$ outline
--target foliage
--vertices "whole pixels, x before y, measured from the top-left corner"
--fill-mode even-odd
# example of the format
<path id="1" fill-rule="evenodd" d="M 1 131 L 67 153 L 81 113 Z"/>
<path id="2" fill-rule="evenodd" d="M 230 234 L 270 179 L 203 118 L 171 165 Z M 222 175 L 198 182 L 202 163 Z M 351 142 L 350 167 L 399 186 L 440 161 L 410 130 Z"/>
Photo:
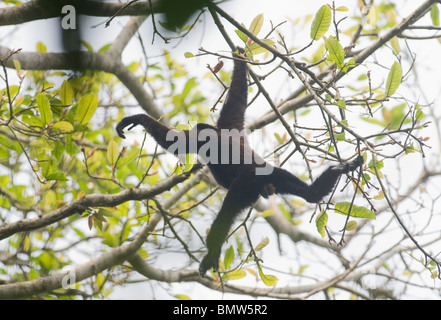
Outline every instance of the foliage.
<path id="1" fill-rule="evenodd" d="M 439 253 L 440 233 L 430 227 L 440 218 L 435 209 L 440 199 L 438 189 L 429 192 L 425 189 L 439 177 L 439 154 L 427 154 L 427 126 L 439 126 L 434 107 L 414 97 L 409 89 L 418 87 L 418 78 L 412 74 L 419 65 L 405 36 L 407 32 L 431 30 L 431 26 L 412 30 L 413 21 L 403 25 L 394 3 L 375 2 L 368 8 L 360 6 L 354 10 L 329 3 L 315 9 L 315 15 L 274 25 L 265 13 L 256 14 L 249 24 L 238 22 L 211 1 L 205 10 L 200 2 L 182 17 L 164 21 L 155 15 L 153 32 L 167 42 L 177 40 L 160 32 L 175 32 L 178 39 L 196 37 L 197 27 L 192 15 L 216 26 L 227 41 L 241 42 L 250 61 L 250 105 L 247 115 L 253 119 L 248 126 L 254 136 L 261 132 L 258 145 L 278 163 L 309 182 L 322 164 L 347 161 L 361 154 L 365 160 L 361 172 L 343 178 L 333 195 L 315 207 L 297 199 L 275 198 L 268 202 L 259 202 L 233 232 L 224 246 L 219 275 L 212 273 L 209 286 L 197 274 L 197 263 L 204 251 L 205 232 L 222 202 L 225 192 L 212 185 L 203 170 L 193 166 L 195 156 L 176 158 L 165 154 L 150 137 L 136 130 L 125 143 L 115 135 L 114 126 L 126 114 L 162 112 L 159 120 L 178 129 L 189 128 L 196 122 L 216 122 L 218 103 L 223 102 L 231 70 L 221 64 L 202 76 L 189 66 L 195 58 L 226 59 L 221 45 L 213 52 L 186 53 L 179 57 L 164 49 L 159 57 L 142 52 L 145 58 L 123 65 L 113 43 L 97 48 L 83 40 L 83 61 L 101 61 L 79 71 L 57 66 L 43 67 L 38 63 L 57 61 L 43 42 L 38 42 L 33 53 L 14 50 L 0 41 L 0 209 L 0 298 L 111 298 L 121 285 L 129 284 L 135 273 L 162 282 L 176 299 L 193 298 L 185 292 L 174 292 L 172 282 L 185 281 L 223 289 L 226 282 L 231 293 L 278 298 L 308 297 L 325 291 L 328 298 L 332 288 L 361 298 L 394 297 L 393 285 L 400 282 L 430 289 L 426 284 L 420 284 L 413 276 L 437 281 L 434 287 L 439 289 L 440 265 Z M 431 157 L 412 184 L 404 186 L 389 181 L 388 168 L 399 171 L 399 162 L 411 158 L 421 160 L 427 156 Z M 438 5 L 429 0 L 421 12 L 415 7 L 409 17 L 428 18 L 434 26 L 439 26 Z M 282 266 L 271 258 L 279 250 L 286 253 L 285 242 L 274 237 L 272 228 L 277 235 L 284 234 L 298 247 Z M 387 279 L 385 289 L 363 287 L 363 269 L 371 265 L 380 279 Z M 283 25 L 308 36 L 304 44 L 292 43 Z M 127 23 L 116 42 L 128 43 L 137 23 Z M 85 277 L 65 284 L 74 266 L 80 269 Z M 397 228 L 404 239 L 385 241 L 383 237 Z M 32 280 L 41 281 L 40 289 L 29 294 L 25 287 Z M 21 9 L 20 1 L 4 1 L 3 14 L 10 8 Z M 10 293 L 8 284 L 23 285 L 23 293 Z M 260 104 L 273 107 L 269 113 L 256 116 Z M 421 227 L 418 212 L 424 208 L 430 212 Z M 228 35 L 221 23 L 232 24 L 234 32 Z M 330 260 L 338 262 L 334 270 L 325 270 Z M 351 288 L 337 285 L 345 278 L 351 282 Z M 58 273 L 65 277 L 46 286 Z M 372 251 L 376 241 L 382 243 L 382 250 Z M 131 21 L 143 23 L 142 17 L 133 16 Z M 163 259 L 177 264 L 163 266 Z M 256 286 L 242 286 L 252 279 Z M 380 54 L 387 58 L 378 63 Z"/>

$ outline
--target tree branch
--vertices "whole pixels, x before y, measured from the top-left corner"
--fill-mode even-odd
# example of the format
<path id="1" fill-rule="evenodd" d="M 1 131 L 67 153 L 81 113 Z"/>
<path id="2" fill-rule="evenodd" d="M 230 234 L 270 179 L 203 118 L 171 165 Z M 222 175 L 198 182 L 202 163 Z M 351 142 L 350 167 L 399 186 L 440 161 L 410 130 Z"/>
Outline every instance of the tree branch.
<path id="1" fill-rule="evenodd" d="M 128 245 L 119 246 L 111 251 L 102 255 L 101 256 L 75 268 L 74 270 L 63 273 L 57 273 L 53 275 L 34 279 L 26 282 L 8 284 L 0 286 L 0 299 L 17 299 L 51 291 L 62 287 L 63 281 L 73 275 L 75 283 L 81 281 L 99 273 L 115 265 L 120 264 L 138 250 L 145 241 L 147 237 L 154 229 L 161 215 L 159 213 L 152 216 L 148 225 L 146 225 L 133 241 Z"/>
<path id="2" fill-rule="evenodd" d="M 37 20 L 54 18 L 62 16 L 61 10 L 64 5 L 70 5 L 74 6 L 77 14 L 100 17 L 110 17 L 116 14 L 118 16 L 135 16 L 148 15 L 151 13 L 149 1 L 145 1 L 135 2 L 125 8 L 126 3 L 106 3 L 88 0 L 59 0 L 55 1 L 47 0 L 35 0 L 19 5 L 0 9 L 0 26 L 11 25 L 15 25 Z M 154 13 L 160 13 L 164 11 L 163 5 L 160 0 L 151 0 Z"/>
<path id="3" fill-rule="evenodd" d="M 370 46 L 364 49 L 353 57 L 357 66 L 348 69 L 346 73 L 341 72 L 335 77 L 334 82 L 339 80 L 345 75 L 362 63 L 377 50 L 389 41 L 393 37 L 401 33 L 412 24 L 422 17 L 422 15 L 438 0 L 428 0 L 423 3 L 401 22 L 392 28 Z M 290 57 L 281 53 L 274 48 L 258 38 L 216 5 L 212 4 L 213 8 L 225 19 L 259 45 L 266 49 L 292 67 L 295 64 Z M 315 98 L 309 93 L 301 97 L 293 100 L 295 101 L 287 101 L 282 105 L 278 107 L 282 115 L 289 112 L 304 106 Z M 260 128 L 269 123 L 278 119 L 278 116 L 274 113 L 270 113 L 251 123 L 248 128 L 252 130 Z M 329 68 L 334 68 L 331 66 L 323 71 L 316 77 L 320 80 L 323 76 L 323 74 L 329 74 Z M 307 89 L 304 87 L 301 90 L 302 92 Z"/>
<path id="4" fill-rule="evenodd" d="M 151 198 L 165 191 L 170 189 L 177 184 L 187 179 L 192 172 L 187 172 L 180 175 L 173 176 L 149 188 L 131 188 L 115 194 L 90 194 L 73 201 L 67 205 L 42 216 L 42 217 L 31 219 L 23 219 L 16 222 L 0 225 L 0 240 L 8 237 L 18 232 L 35 230 L 44 227 L 74 214 L 83 212 L 90 207 L 112 207 L 131 200 L 142 200 Z"/>
<path id="5" fill-rule="evenodd" d="M 18 60 L 23 70 L 67 70 L 84 69 L 105 71 L 116 75 L 133 95 L 144 110 L 153 117 L 168 125 L 168 119 L 166 119 L 160 109 L 156 104 L 151 96 L 147 93 L 142 84 L 136 76 L 126 68 L 119 58 L 115 56 L 115 52 L 120 49 L 116 47 L 114 51 L 104 53 L 86 52 L 58 53 L 22 52 L 14 56 L 14 59 Z M 0 45 L 0 57 L 6 56 L 11 50 Z M 6 65 L 9 68 L 14 68 L 13 61 L 8 61 Z"/>

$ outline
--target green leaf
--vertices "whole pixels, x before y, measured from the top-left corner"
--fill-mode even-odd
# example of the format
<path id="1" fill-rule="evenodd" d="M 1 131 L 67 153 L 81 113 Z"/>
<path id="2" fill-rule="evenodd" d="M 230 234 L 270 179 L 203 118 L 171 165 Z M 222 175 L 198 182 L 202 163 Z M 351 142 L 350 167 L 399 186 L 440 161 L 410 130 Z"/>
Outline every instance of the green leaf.
<path id="1" fill-rule="evenodd" d="M 346 103 L 344 99 L 341 99 L 337 101 L 337 106 L 341 108 L 341 109 L 345 109 L 346 111 Z"/>
<path id="2" fill-rule="evenodd" d="M 418 121 L 420 121 L 426 117 L 426 116 L 423 111 L 420 105 L 417 103 L 414 108 L 416 112 L 415 115 L 415 119 Z"/>
<path id="3" fill-rule="evenodd" d="M 68 180 L 65 173 L 60 171 L 56 171 L 58 172 L 53 172 L 47 175 L 45 178 L 48 180 L 64 181 L 68 181 Z"/>
<path id="4" fill-rule="evenodd" d="M 86 124 L 90 121 L 94 114 L 97 108 L 98 104 L 98 96 L 94 94 L 90 94 L 82 97 L 78 104 L 77 112 L 75 120 L 76 120 L 81 124 Z"/>
<path id="5" fill-rule="evenodd" d="M 261 13 L 254 18 L 250 25 L 249 30 L 250 32 L 257 36 L 259 32 L 260 32 L 263 25 L 264 20 L 264 16 L 263 13 Z"/>
<path id="6" fill-rule="evenodd" d="M 37 42 L 36 46 L 36 50 L 37 52 L 46 53 L 47 51 L 47 47 L 41 42 Z"/>
<path id="7" fill-rule="evenodd" d="M 195 155 L 190 153 L 185 155 L 185 162 L 183 166 L 181 164 L 183 160 L 182 155 L 180 156 L 180 160 L 177 164 L 174 171 L 174 174 L 181 174 L 185 172 L 188 172 L 192 168 L 195 163 Z"/>
<path id="8" fill-rule="evenodd" d="M 325 39 L 325 44 L 327 51 L 328 49 L 328 54 L 327 59 L 336 64 L 339 69 L 341 69 L 344 65 L 344 51 L 342 46 L 339 42 L 336 37 L 332 36 L 328 37 L 330 38 Z"/>
<path id="9" fill-rule="evenodd" d="M 73 156 L 77 154 L 78 150 L 79 149 L 77 144 L 76 143 L 72 141 L 72 134 L 68 134 L 67 136 L 66 134 L 66 147 L 65 149 L 68 155 Z"/>
<path id="10" fill-rule="evenodd" d="M 433 25 L 435 26 L 439 26 L 440 21 L 439 20 L 439 10 L 437 6 L 437 4 L 434 4 L 431 9 L 430 11 L 430 15 L 432 22 Z"/>
<path id="11" fill-rule="evenodd" d="M 309 266 L 310 265 L 303 265 L 301 266 L 300 266 L 297 272 L 297 275 L 301 275 Z"/>
<path id="12" fill-rule="evenodd" d="M 186 161 L 184 169 L 185 173 L 186 172 L 190 171 L 195 163 L 195 158 L 196 158 L 194 154 L 190 154 L 190 153 L 186 155 Z"/>
<path id="13" fill-rule="evenodd" d="M 224 257 L 224 265 L 225 269 L 229 269 L 230 266 L 234 259 L 234 250 L 232 246 L 230 246 L 226 251 Z"/>
<path id="14" fill-rule="evenodd" d="M 398 88 L 401 83 L 402 77 L 402 70 L 400 64 L 396 61 L 395 61 L 392 66 L 389 72 L 386 84 L 385 96 L 388 97 L 394 94 Z"/>
<path id="15" fill-rule="evenodd" d="M 82 45 L 84 45 L 87 49 L 88 51 L 93 52 L 93 48 L 92 45 L 87 42 L 83 40 L 81 40 Z"/>
<path id="16" fill-rule="evenodd" d="M 49 100 L 46 95 L 47 94 L 38 94 L 36 100 L 39 112 L 40 112 L 40 117 L 43 123 L 46 125 L 50 123 L 52 119 L 52 112 Z"/>
<path id="17" fill-rule="evenodd" d="M 100 48 L 97 52 L 99 53 L 103 53 L 107 52 L 110 47 L 111 47 L 112 43 L 109 43 L 105 45 Z"/>
<path id="18" fill-rule="evenodd" d="M 368 15 L 367 14 L 368 19 L 367 22 L 373 30 L 374 29 L 378 26 L 376 26 L 377 22 L 379 19 L 379 12 L 382 10 L 373 5 L 372 4 L 369 8 Z"/>
<path id="19" fill-rule="evenodd" d="M 278 280 L 278 279 L 276 276 L 272 275 L 268 275 L 264 274 L 261 267 L 259 266 L 258 265 L 258 269 L 260 277 L 263 283 L 267 286 L 274 286 L 277 284 Z"/>
<path id="20" fill-rule="evenodd" d="M 63 132 L 70 132 L 74 131 L 74 127 L 73 126 L 70 122 L 65 121 L 61 121 L 56 123 L 51 127 L 57 129 Z"/>
<path id="21" fill-rule="evenodd" d="M 411 121 L 410 119 L 406 119 L 407 113 L 407 107 L 406 103 L 405 103 L 397 105 L 390 110 L 383 109 L 382 111 L 385 121 L 391 130 L 392 129 L 397 129 L 403 124 L 409 123 Z"/>
<path id="22" fill-rule="evenodd" d="M 5 135 L 0 135 L 0 145 L 4 146 L 9 149 L 13 149 L 14 147 L 14 142 Z"/>
<path id="23" fill-rule="evenodd" d="M 184 101 L 187 96 L 188 96 L 192 89 L 196 87 L 197 85 L 196 78 L 194 77 L 192 78 L 190 78 L 185 85 L 183 90 L 182 93 L 182 98 Z"/>
<path id="24" fill-rule="evenodd" d="M 193 58 L 194 56 L 194 54 L 190 52 L 185 52 L 184 55 L 185 58 Z"/>
<path id="25" fill-rule="evenodd" d="M 173 174 L 178 175 L 179 175 L 185 172 L 180 163 L 178 162 L 175 167 L 173 173 Z"/>
<path id="26" fill-rule="evenodd" d="M 367 169 L 368 171 L 375 175 L 377 170 L 379 174 L 381 178 L 382 176 L 381 170 L 384 168 L 384 164 L 382 160 L 380 161 L 376 158 L 378 157 L 372 157 L 374 158 L 370 161 L 369 161 Z"/>
<path id="27" fill-rule="evenodd" d="M 21 70 L 21 65 L 19 61 L 15 59 L 13 59 L 13 63 L 15 68 L 18 74 Z"/>
<path id="28" fill-rule="evenodd" d="M 269 239 L 270 238 L 266 237 L 253 249 L 256 251 L 260 251 L 269 244 Z"/>
<path id="29" fill-rule="evenodd" d="M 117 164 L 117 167 L 118 169 L 123 167 L 135 159 L 139 155 L 141 150 L 138 148 L 132 148 L 134 149 L 127 150 L 124 154 L 119 160 Z"/>
<path id="30" fill-rule="evenodd" d="M 263 218 L 273 215 L 275 211 L 274 209 L 269 209 L 267 210 L 266 210 L 260 213 L 260 216 L 264 217 Z"/>
<path id="31" fill-rule="evenodd" d="M 246 272 L 243 270 L 235 270 L 229 273 L 228 274 L 228 279 L 231 280 L 236 280 L 244 278 L 246 276 Z"/>
<path id="32" fill-rule="evenodd" d="M 357 225 L 357 222 L 355 221 L 348 221 L 348 222 L 345 229 L 348 231 L 350 231 L 356 229 Z"/>
<path id="33" fill-rule="evenodd" d="M 63 157 L 65 153 L 65 147 L 61 140 L 58 140 L 53 142 L 54 146 L 52 153 L 52 156 L 56 159 L 57 163 L 60 163 L 63 159 Z"/>
<path id="34" fill-rule="evenodd" d="M 364 207 L 358 206 L 354 204 L 353 203 L 350 214 L 351 217 L 360 218 L 376 219 L 376 217 L 374 213 L 370 210 Z M 351 207 L 351 203 L 349 202 L 340 202 L 335 205 L 335 212 L 345 215 L 347 215 L 350 207 Z"/>
<path id="35" fill-rule="evenodd" d="M 268 51 L 267 49 L 261 46 L 255 42 L 254 42 L 249 46 L 250 52 L 251 50 L 252 55 L 257 55 L 265 52 Z M 260 39 L 264 42 L 271 46 L 273 46 L 275 42 L 269 39 Z"/>
<path id="36" fill-rule="evenodd" d="M 35 260 L 44 271 L 45 269 L 45 272 L 48 272 L 57 266 L 58 261 L 48 252 L 47 251 L 43 251 L 40 255 L 35 258 Z"/>
<path id="37" fill-rule="evenodd" d="M 244 33 L 241 31 L 237 29 L 238 30 L 235 30 L 236 33 L 241 40 L 245 43 L 249 42 L 248 41 L 248 36 Z M 242 25 L 244 28 L 246 27 L 242 24 Z"/>
<path id="38" fill-rule="evenodd" d="M 345 63 L 342 69 L 343 72 L 347 73 L 348 69 L 350 68 L 354 68 L 356 65 L 355 61 L 352 57 L 350 60 Z"/>
<path id="39" fill-rule="evenodd" d="M 310 37 L 313 40 L 319 40 L 328 30 L 330 26 L 332 18 L 332 13 L 330 7 L 327 5 L 323 5 L 317 12 L 315 16 L 311 26 Z"/>
<path id="40" fill-rule="evenodd" d="M 345 136 L 345 131 L 341 132 L 343 133 L 334 133 L 334 137 L 335 137 L 337 141 L 345 141 L 346 137 Z"/>
<path id="41" fill-rule="evenodd" d="M 107 159 L 109 163 L 113 166 L 116 162 L 118 158 L 119 154 L 119 146 L 117 142 L 113 140 L 111 140 L 108 145 L 107 150 Z"/>
<path id="42" fill-rule="evenodd" d="M 325 232 L 325 228 L 328 220 L 328 216 L 324 209 L 322 210 L 318 216 L 316 218 L 316 226 L 317 230 L 323 238 L 324 238 L 326 234 Z"/>
<path id="43" fill-rule="evenodd" d="M 73 87 L 71 83 L 65 80 L 64 80 L 61 86 L 59 91 L 59 95 L 61 100 L 64 105 L 69 105 L 72 103 L 74 96 L 74 91 Z"/>
<path id="44" fill-rule="evenodd" d="M 395 36 L 391 38 L 390 41 L 391 46 L 395 54 L 399 54 L 401 50 L 400 47 L 399 43 L 398 38 L 399 37 Z"/>
<path id="45" fill-rule="evenodd" d="M 16 95 L 19 91 L 20 87 L 16 85 L 10 85 L 9 88 L 9 93 L 11 96 L 12 97 Z M 1 90 L 0 91 L 0 95 L 2 96 L 6 96 L 6 88 L 5 88 Z"/>

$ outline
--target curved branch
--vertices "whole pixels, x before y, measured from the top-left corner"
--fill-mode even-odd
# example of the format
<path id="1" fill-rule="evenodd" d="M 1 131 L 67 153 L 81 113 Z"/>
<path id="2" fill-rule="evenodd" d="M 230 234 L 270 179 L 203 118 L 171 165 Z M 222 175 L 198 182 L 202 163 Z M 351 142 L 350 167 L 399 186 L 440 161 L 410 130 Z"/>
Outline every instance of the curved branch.
<path id="1" fill-rule="evenodd" d="M 117 76 L 120 80 L 130 91 L 144 110 L 153 117 L 168 125 L 168 121 L 158 107 L 151 96 L 147 93 L 142 84 L 136 76 L 126 68 L 119 58 L 114 57 L 117 49 L 113 51 L 105 53 L 85 52 L 59 53 L 23 52 L 15 55 L 14 59 L 18 60 L 23 70 L 65 70 L 86 69 L 103 71 L 111 73 Z M 11 50 L 0 45 L 0 57 L 7 56 Z M 5 64 L 9 68 L 14 68 L 13 61 L 9 61 Z"/>
<path id="2" fill-rule="evenodd" d="M 149 222 L 129 245 L 120 246 L 105 254 L 84 264 L 77 267 L 74 270 L 63 273 L 57 273 L 53 275 L 34 279 L 26 282 L 8 284 L 0 286 L 0 299 L 16 299 L 30 296 L 54 290 L 63 287 L 63 283 L 66 283 L 66 279 L 78 282 L 88 278 L 105 270 L 115 265 L 120 264 L 137 251 L 145 241 L 147 237 L 153 230 L 160 218 L 161 214 L 154 214 Z M 74 279 L 71 278 L 73 274 Z"/>
<path id="3" fill-rule="evenodd" d="M 180 175 L 173 176 L 149 188 L 131 188 L 115 194 L 93 194 L 87 195 L 79 199 L 73 201 L 67 205 L 42 216 L 42 217 L 31 219 L 23 219 L 13 223 L 0 225 L 0 240 L 8 237 L 18 232 L 35 230 L 44 227 L 74 214 L 83 212 L 90 207 L 112 207 L 131 200 L 141 200 L 153 197 L 165 191 L 170 189 L 177 184 L 187 179 L 191 172 L 187 172 Z"/>
<path id="4" fill-rule="evenodd" d="M 122 52 L 126 47 L 131 38 L 135 35 L 139 28 L 148 16 L 146 15 L 144 16 L 132 17 L 129 22 L 125 26 L 112 44 L 107 52 L 117 57 L 121 57 Z"/>
<path id="5" fill-rule="evenodd" d="M 220 291 L 224 293 L 229 293 L 246 295 L 254 297 L 281 298 L 282 299 L 299 299 L 294 295 L 307 294 L 307 297 L 314 294 L 319 291 L 332 287 L 343 288 L 339 283 L 343 281 L 358 281 L 367 273 L 362 270 L 353 270 L 357 267 L 357 263 L 354 263 L 353 267 L 338 275 L 330 279 L 322 281 L 318 281 L 312 284 L 293 286 L 289 286 L 274 288 L 261 288 L 238 286 L 227 283 L 220 286 L 214 281 L 208 278 L 201 278 L 196 270 L 188 270 L 184 269 L 176 270 L 164 270 L 153 267 L 146 262 L 138 254 L 134 254 L 128 260 L 135 270 L 147 278 L 150 279 L 168 283 L 179 282 L 196 282 L 210 289 Z M 375 267 L 376 271 L 381 265 Z M 383 259 L 382 263 L 388 259 Z"/>
<path id="6" fill-rule="evenodd" d="M 0 26 L 11 25 L 15 25 L 37 20 L 54 18 L 62 16 L 61 10 L 64 5 L 71 5 L 75 7 L 77 14 L 100 17 L 110 17 L 116 14 L 116 16 L 132 16 L 149 15 L 151 12 L 149 1 L 134 2 L 128 6 L 124 3 L 106 3 L 88 0 L 59 0 L 55 1 L 39 0 L 35 0 L 19 5 L 0 9 Z M 159 0 L 151 0 L 154 13 L 160 13 L 164 11 L 163 6 Z"/>
<path id="7" fill-rule="evenodd" d="M 132 17 L 126 25 L 121 31 L 107 52 L 103 53 L 99 53 L 84 51 L 79 52 L 59 53 L 24 52 L 14 55 L 14 59 L 19 61 L 23 70 L 68 70 L 85 69 L 105 71 L 116 75 L 119 79 L 133 95 L 140 105 L 146 112 L 166 125 L 169 125 L 168 120 L 145 89 L 137 77 L 125 67 L 121 60 L 121 55 L 130 40 L 148 16 L 145 15 L 137 17 Z M 0 45 L 0 59 L 10 54 L 11 50 Z M 9 68 L 14 68 L 12 59 L 8 59 L 5 66 Z M 1 9 L 0 11 L 0 21 L 1 19 Z"/>

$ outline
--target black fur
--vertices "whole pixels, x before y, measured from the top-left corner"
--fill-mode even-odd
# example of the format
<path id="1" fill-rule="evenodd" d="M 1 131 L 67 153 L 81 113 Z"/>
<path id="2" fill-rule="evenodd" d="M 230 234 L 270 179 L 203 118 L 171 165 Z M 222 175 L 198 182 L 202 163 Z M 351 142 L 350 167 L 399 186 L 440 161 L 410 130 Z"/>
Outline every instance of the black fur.
<path id="1" fill-rule="evenodd" d="M 208 252 L 201 262 L 199 270 L 202 277 L 210 268 L 217 272 L 221 248 L 227 237 L 236 216 L 245 209 L 251 206 L 261 195 L 266 198 L 273 194 L 290 194 L 299 196 L 312 203 L 316 203 L 332 191 L 340 175 L 354 170 L 362 164 L 363 160 L 360 156 L 352 162 L 329 167 L 310 186 L 306 183 L 282 168 L 274 167 L 264 161 L 249 146 L 245 136 L 238 134 L 227 137 L 222 136 L 222 129 L 241 131 L 244 127 L 244 116 L 247 105 L 247 64 L 238 54 L 234 54 L 235 59 L 232 79 L 228 95 L 221 111 L 216 127 L 206 124 L 199 124 L 189 131 L 183 130 L 179 132 L 185 144 L 185 150 L 169 149 L 176 140 L 168 141 L 167 134 L 176 134 L 177 130 L 169 128 L 145 114 L 140 114 L 124 118 L 115 128 L 120 137 L 125 138 L 123 131 L 125 127 L 130 126 L 129 130 L 138 125 L 142 125 L 164 149 L 168 149 L 175 154 L 192 152 L 197 153 L 203 158 L 210 160 L 207 164 L 217 182 L 229 190 L 220 210 L 212 225 L 206 241 Z M 218 149 L 212 149 L 207 153 L 205 148 L 212 138 L 218 141 Z M 191 143 L 192 134 L 197 135 L 208 131 L 205 139 Z M 257 169 L 268 169 L 271 174 L 257 174 Z M 240 150 L 239 161 L 234 161 L 235 151 Z M 238 47 L 237 52 L 242 55 L 244 50 Z"/>

